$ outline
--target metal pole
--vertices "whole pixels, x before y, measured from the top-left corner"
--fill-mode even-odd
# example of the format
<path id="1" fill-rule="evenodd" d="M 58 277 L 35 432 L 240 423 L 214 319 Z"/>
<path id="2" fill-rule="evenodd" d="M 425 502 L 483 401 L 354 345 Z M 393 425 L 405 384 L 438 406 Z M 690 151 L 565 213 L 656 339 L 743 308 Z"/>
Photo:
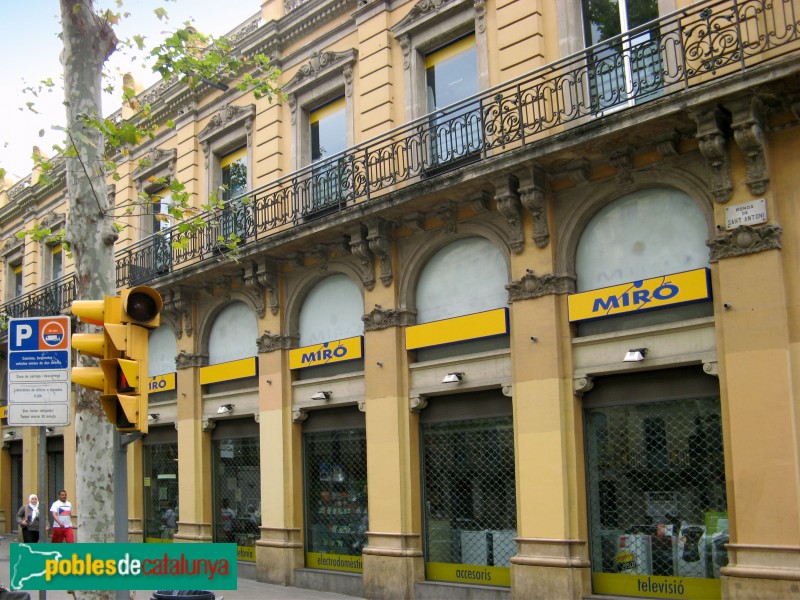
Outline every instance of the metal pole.
<path id="1" fill-rule="evenodd" d="M 38 440 L 38 482 L 39 514 L 39 543 L 47 543 L 47 527 L 49 516 L 49 508 L 46 485 L 46 426 L 40 426 Z M 44 590 L 39 590 L 39 600 L 46 600 L 48 593 Z"/>
<path id="2" fill-rule="evenodd" d="M 128 543 L 127 478 L 127 444 L 122 442 L 121 434 L 115 427 L 113 434 L 114 456 L 113 474 L 114 504 L 114 537 L 115 543 Z M 129 600 L 129 592 L 125 590 L 116 590 L 116 600 Z"/>

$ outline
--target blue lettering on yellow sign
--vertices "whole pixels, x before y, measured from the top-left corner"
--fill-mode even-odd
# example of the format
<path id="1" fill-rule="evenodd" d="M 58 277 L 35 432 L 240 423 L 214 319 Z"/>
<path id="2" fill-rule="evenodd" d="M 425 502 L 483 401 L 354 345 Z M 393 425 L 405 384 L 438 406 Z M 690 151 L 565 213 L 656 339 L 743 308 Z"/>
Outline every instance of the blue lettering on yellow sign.
<path id="1" fill-rule="evenodd" d="M 341 359 L 347 355 L 347 348 L 342 345 L 338 345 L 332 349 L 328 347 L 327 341 L 323 346 L 323 347 L 315 351 L 307 352 L 302 353 L 301 364 L 307 364 L 323 362 L 328 362 L 334 358 Z"/>
<path id="2" fill-rule="evenodd" d="M 644 284 L 643 280 L 632 282 L 632 288 L 618 295 L 605 298 L 600 297 L 595 299 L 593 306 L 593 312 L 597 313 L 603 310 L 608 311 L 622 307 L 628 307 L 632 306 L 640 308 L 645 306 L 653 300 L 667 300 L 677 295 L 680 291 L 679 287 L 672 283 L 667 282 L 663 283 L 652 291 L 652 298 L 650 290 L 644 289 L 631 289 L 634 288 L 641 288 Z"/>

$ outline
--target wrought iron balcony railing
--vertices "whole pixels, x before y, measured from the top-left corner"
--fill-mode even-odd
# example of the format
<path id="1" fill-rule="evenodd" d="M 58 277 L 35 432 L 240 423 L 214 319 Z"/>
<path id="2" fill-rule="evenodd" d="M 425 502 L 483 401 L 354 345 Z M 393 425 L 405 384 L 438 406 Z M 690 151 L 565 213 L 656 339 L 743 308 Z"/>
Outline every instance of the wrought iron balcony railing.
<path id="1" fill-rule="evenodd" d="M 0 305 L 0 319 L 3 323 L 9 318 L 19 318 L 57 315 L 69 306 L 77 298 L 77 284 L 75 276 L 71 274 L 50 282 L 31 292 L 26 293 Z"/>
<path id="2" fill-rule="evenodd" d="M 234 239 L 241 249 L 275 234 L 338 212 L 361 202 L 379 201 L 382 196 L 481 159 L 537 144 L 552 134 L 591 123 L 609 114 L 741 73 L 757 65 L 800 50 L 800 0 L 721 0 L 693 5 L 446 108 L 416 120 L 232 200 L 224 208 L 202 214 L 207 227 L 195 232 L 182 232 L 177 226 L 121 249 L 116 256 L 116 283 L 120 287 L 152 281 L 177 269 L 199 264 L 226 252 L 226 243 Z"/>

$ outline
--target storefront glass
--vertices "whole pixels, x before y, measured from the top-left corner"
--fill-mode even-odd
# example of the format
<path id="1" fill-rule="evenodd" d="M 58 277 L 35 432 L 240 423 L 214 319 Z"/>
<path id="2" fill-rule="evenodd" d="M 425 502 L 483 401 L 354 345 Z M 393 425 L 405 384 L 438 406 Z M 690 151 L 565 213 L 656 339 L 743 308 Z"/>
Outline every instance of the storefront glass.
<path id="1" fill-rule="evenodd" d="M 592 568 L 595 593 L 627 595 L 659 595 L 678 598 L 720 598 L 719 569 L 727 564 L 728 523 L 719 397 L 704 397 L 624 404 L 586 409 L 587 461 Z"/>
<path id="2" fill-rule="evenodd" d="M 152 543 L 165 542 L 172 542 L 174 535 L 177 531 L 178 513 L 178 450 L 177 443 L 162 443 L 143 446 L 144 507 L 144 541 Z"/>
<path id="3" fill-rule="evenodd" d="M 361 551 L 367 542 L 366 532 L 368 527 L 366 433 L 364 429 L 345 429 L 334 431 L 304 433 L 305 512 L 306 518 L 306 563 L 308 567 L 361 573 L 362 569 Z"/>
<path id="4" fill-rule="evenodd" d="M 423 495 L 425 510 L 425 539 L 426 579 L 486 585 L 510 585 L 510 558 L 516 553 L 516 504 L 513 426 L 511 416 L 496 416 L 453 422 L 422 423 L 423 465 Z"/>
<path id="5" fill-rule="evenodd" d="M 238 548 L 238 559 L 242 561 L 255 561 L 255 540 L 259 538 L 261 521 L 259 453 L 259 441 L 257 437 L 222 438 L 213 440 L 214 530 L 214 542 L 236 543 Z"/>

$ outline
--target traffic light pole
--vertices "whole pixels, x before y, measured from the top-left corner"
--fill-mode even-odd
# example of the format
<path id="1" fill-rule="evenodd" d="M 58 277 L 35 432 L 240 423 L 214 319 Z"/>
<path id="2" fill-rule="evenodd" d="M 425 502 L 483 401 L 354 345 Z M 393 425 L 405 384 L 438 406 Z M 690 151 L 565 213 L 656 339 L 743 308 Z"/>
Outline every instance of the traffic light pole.
<path id="1" fill-rule="evenodd" d="M 113 472 L 114 482 L 114 543 L 128 543 L 128 497 L 127 458 L 127 448 L 129 444 L 141 438 L 142 434 L 123 435 L 115 427 L 113 432 L 114 458 Z M 116 590 L 116 600 L 129 600 L 129 592 L 126 590 Z"/>
<path id="2" fill-rule="evenodd" d="M 50 517 L 47 491 L 46 486 L 46 426 L 40 426 L 38 440 L 38 468 L 39 528 L 39 543 L 44 543 L 48 542 L 47 527 Z M 44 590 L 39 590 L 39 600 L 46 600 L 48 593 Z M 44 511 L 42 508 L 44 499 Z"/>

